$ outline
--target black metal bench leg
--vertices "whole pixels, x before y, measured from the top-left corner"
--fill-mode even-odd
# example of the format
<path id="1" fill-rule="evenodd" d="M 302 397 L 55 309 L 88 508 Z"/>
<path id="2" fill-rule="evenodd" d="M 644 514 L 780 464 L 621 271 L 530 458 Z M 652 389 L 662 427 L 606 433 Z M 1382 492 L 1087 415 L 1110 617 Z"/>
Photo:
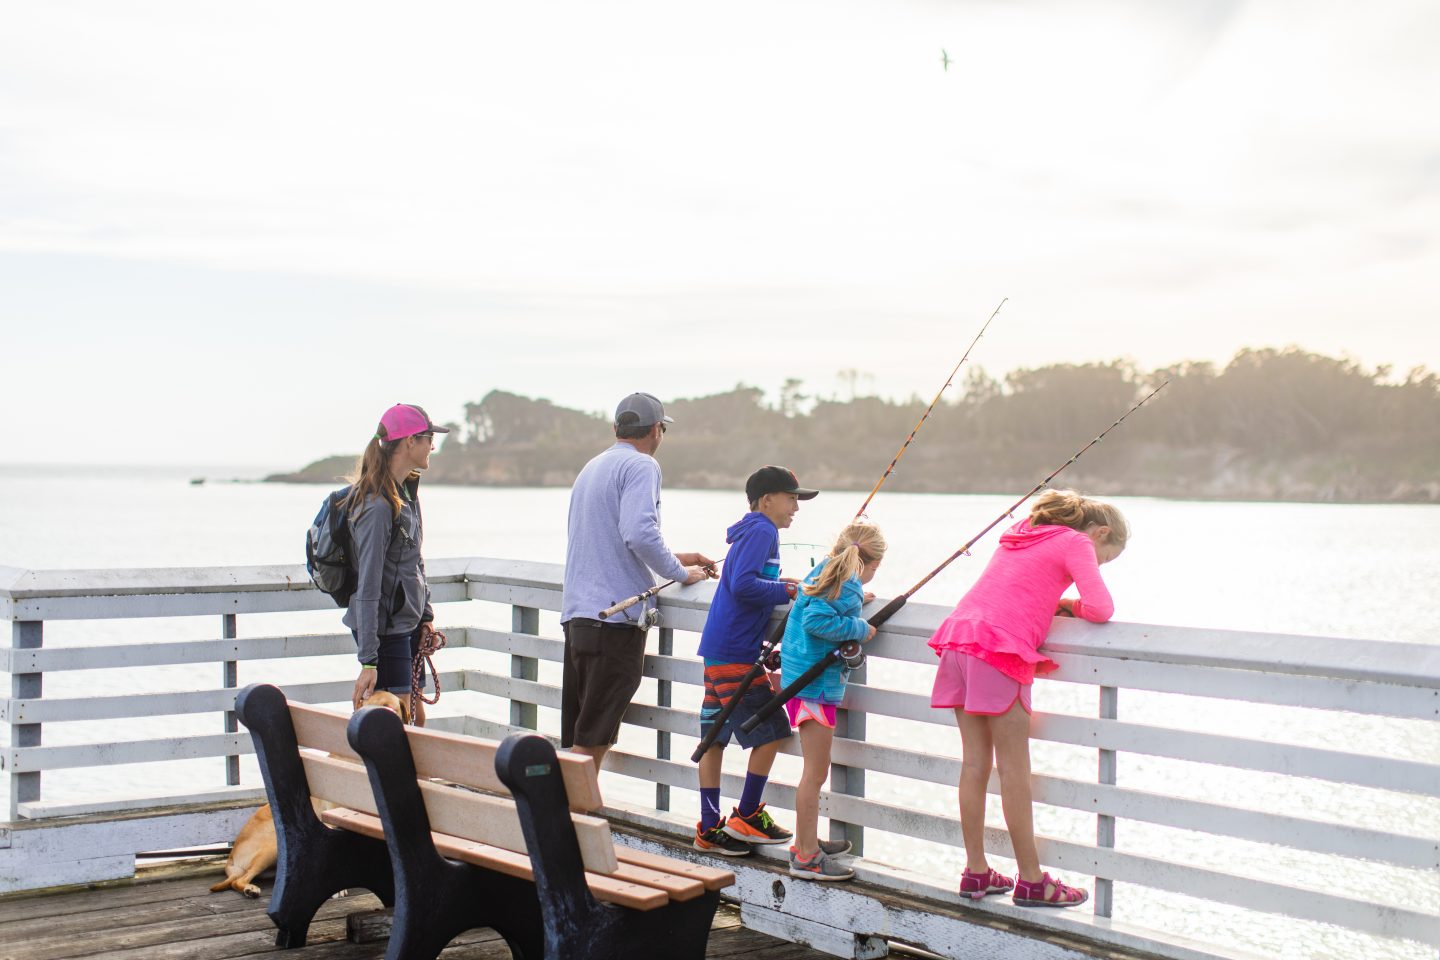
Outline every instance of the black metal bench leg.
<path id="1" fill-rule="evenodd" d="M 514 797 L 532 866 L 544 924 L 546 960 L 557 960 L 606 955 L 594 951 L 613 938 L 611 918 L 591 896 L 584 878 L 584 863 L 570 817 L 568 800 L 554 747 L 544 738 L 534 734 L 509 736 L 497 751 L 495 771 Z"/>
<path id="2" fill-rule="evenodd" d="M 497 773 L 514 795 L 531 858 L 545 921 L 546 960 L 627 960 L 634 957 L 661 955 L 678 960 L 703 960 L 713 917 L 719 900 L 718 892 L 708 892 L 692 901 L 676 902 L 645 912 L 596 902 L 585 884 L 583 862 L 569 814 L 568 800 L 554 749 L 545 738 L 531 734 L 507 737 L 496 755 Z"/>
<path id="3" fill-rule="evenodd" d="M 276 946 L 302 947 L 315 914 L 334 893 L 351 888 L 367 888 L 388 906 L 394 904 L 394 884 L 384 842 L 324 826 L 315 814 L 288 705 L 282 692 L 272 685 L 256 684 L 244 688 L 236 698 L 236 714 L 251 732 L 274 819 L 277 841 L 276 879 L 267 912 L 277 927 Z"/>
<path id="4" fill-rule="evenodd" d="M 348 741 L 365 762 L 385 836 L 396 884 L 395 914 L 387 960 L 433 960 L 457 934 L 476 927 L 489 927 L 502 934 L 515 956 L 530 960 L 543 960 L 544 941 L 540 908 L 534 884 L 469 864 L 448 861 L 436 851 L 404 728 L 393 712 L 377 708 L 366 708 L 354 714 L 347 730 Z"/>

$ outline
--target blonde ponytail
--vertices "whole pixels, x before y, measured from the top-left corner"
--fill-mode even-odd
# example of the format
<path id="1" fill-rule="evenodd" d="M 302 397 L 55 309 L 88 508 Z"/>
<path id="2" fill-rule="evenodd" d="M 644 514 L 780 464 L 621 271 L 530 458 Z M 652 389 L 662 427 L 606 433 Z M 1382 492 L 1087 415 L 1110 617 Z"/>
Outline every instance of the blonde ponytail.
<path id="1" fill-rule="evenodd" d="M 1123 549 L 1127 543 L 1129 531 L 1127 522 L 1119 510 L 1111 504 L 1085 497 L 1072 490 L 1047 490 L 1034 503 L 1030 516 L 1032 526 L 1058 525 L 1072 528 L 1083 532 L 1092 527 L 1105 526 L 1110 530 L 1105 543 Z"/>
<path id="2" fill-rule="evenodd" d="M 830 551 L 828 561 L 815 583 L 805 585 L 802 589 L 807 596 L 824 596 L 829 600 L 837 599 L 845 582 L 858 574 L 865 564 L 883 558 L 886 550 L 886 542 L 877 525 L 866 521 L 856 521 L 846 526 L 840 533 Z"/>

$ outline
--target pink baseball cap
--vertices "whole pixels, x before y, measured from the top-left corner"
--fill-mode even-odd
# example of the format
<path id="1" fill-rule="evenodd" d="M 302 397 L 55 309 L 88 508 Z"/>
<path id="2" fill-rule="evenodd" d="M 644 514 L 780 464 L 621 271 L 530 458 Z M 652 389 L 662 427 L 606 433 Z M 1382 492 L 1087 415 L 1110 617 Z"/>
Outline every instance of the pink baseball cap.
<path id="1" fill-rule="evenodd" d="M 422 407 L 411 404 L 397 404 L 386 410 L 380 420 L 380 428 L 376 436 L 383 440 L 392 441 L 423 433 L 448 433 L 450 428 L 435 426 Z"/>

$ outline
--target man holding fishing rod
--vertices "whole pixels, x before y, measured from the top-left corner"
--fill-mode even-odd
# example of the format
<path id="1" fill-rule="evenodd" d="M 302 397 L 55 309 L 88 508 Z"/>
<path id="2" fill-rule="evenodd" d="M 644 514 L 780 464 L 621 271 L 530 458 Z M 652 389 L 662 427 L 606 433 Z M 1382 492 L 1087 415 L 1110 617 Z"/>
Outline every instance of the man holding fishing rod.
<path id="1" fill-rule="evenodd" d="M 788 719 L 777 715 L 755 730 L 739 733 L 738 726 L 771 697 L 769 687 L 743 684 L 760 652 L 774 608 L 796 598 L 797 580 L 780 577 L 779 530 L 790 527 L 801 500 L 812 500 L 819 491 L 800 487 L 796 475 L 782 466 L 763 466 L 747 479 L 745 490 L 749 511 L 727 530 L 728 554 L 702 633 L 698 651 L 704 662 L 704 695 L 700 718 L 701 741 L 709 745 L 699 759 L 701 815 L 693 842 L 695 849 L 727 856 L 742 856 L 752 852 L 751 844 L 788 843 L 792 833 L 774 822 L 761 800 L 778 748 L 792 733 Z M 721 815 L 720 797 L 723 751 L 733 735 L 750 754 L 745 783 L 739 802 L 728 818 Z"/>
<path id="2" fill-rule="evenodd" d="M 617 617 L 595 619 L 596 613 L 622 598 L 653 588 L 656 574 L 689 585 L 715 575 L 713 561 L 698 553 L 672 553 L 660 533 L 661 468 L 654 458 L 670 419 L 658 399 L 647 393 L 633 393 L 619 402 L 614 419 L 615 444 L 586 463 L 573 485 L 569 508 L 561 620 L 565 646 L 562 686 L 561 746 L 593 757 L 598 771 L 609 748 L 616 742 L 623 713 L 638 688 L 642 673 L 646 632 L 659 616 L 652 601 L 631 605 Z"/>

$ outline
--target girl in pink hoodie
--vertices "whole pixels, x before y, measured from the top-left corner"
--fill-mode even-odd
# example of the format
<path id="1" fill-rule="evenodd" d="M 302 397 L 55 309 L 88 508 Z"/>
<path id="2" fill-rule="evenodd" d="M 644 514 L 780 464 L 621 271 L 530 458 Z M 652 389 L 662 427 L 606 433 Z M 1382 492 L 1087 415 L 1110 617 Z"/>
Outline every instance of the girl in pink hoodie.
<path id="1" fill-rule="evenodd" d="M 1121 554 L 1128 537 L 1128 526 L 1117 508 L 1070 491 L 1048 491 L 1036 500 L 1029 518 L 1016 524 L 1000 538 L 1000 545 L 980 578 L 929 641 L 941 659 L 932 695 L 932 707 L 954 709 L 961 735 L 963 753 L 959 800 L 967 864 L 961 880 L 960 894 L 976 899 L 1013 889 L 1015 905 L 1067 907 L 1086 902 L 1088 891 L 1071 887 L 1041 871 L 1034 838 L 1029 755 L 1030 690 L 1035 676 L 1053 671 L 1057 665 L 1039 651 L 1055 615 L 1076 616 L 1096 623 L 1109 620 L 1114 607 L 1098 568 Z M 986 788 L 993 763 L 999 772 L 1002 806 L 1019 872 L 1015 881 L 989 868 L 984 852 Z M 1072 582 L 1078 587 L 1079 599 L 1060 599 Z"/>

